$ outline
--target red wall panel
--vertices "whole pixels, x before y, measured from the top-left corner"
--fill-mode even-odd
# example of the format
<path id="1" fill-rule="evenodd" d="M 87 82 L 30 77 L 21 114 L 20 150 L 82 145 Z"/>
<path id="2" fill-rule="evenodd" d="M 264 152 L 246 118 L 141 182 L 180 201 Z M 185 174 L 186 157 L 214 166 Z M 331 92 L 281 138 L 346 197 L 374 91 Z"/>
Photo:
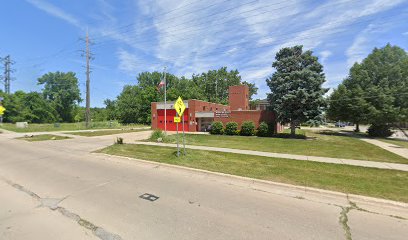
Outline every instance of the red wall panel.
<path id="1" fill-rule="evenodd" d="M 166 110 L 167 130 L 170 131 L 176 131 L 177 127 L 177 123 L 174 123 L 174 118 L 176 115 L 176 111 L 173 109 L 168 109 Z M 164 130 L 165 128 L 165 122 L 164 109 L 160 109 L 158 110 L 157 111 L 157 128 Z M 188 131 L 188 109 L 186 109 L 183 115 L 185 123 L 184 124 L 185 131 Z M 182 131 L 182 122 L 180 122 L 179 125 L 179 131 Z"/>

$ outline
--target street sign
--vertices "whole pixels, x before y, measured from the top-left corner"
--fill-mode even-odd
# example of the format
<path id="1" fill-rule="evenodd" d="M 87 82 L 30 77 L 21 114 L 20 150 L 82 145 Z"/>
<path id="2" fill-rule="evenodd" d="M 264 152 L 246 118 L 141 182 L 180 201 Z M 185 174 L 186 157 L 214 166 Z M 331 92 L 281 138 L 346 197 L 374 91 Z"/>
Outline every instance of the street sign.
<path id="1" fill-rule="evenodd" d="M 174 123 L 180 123 L 181 122 L 181 118 L 179 117 L 174 117 Z"/>
<path id="2" fill-rule="evenodd" d="M 0 115 L 3 115 L 6 109 L 2 106 L 0 104 Z"/>
<path id="3" fill-rule="evenodd" d="M 178 116 L 182 116 L 186 108 L 185 104 L 184 103 L 181 98 L 180 96 L 175 103 L 174 106 L 174 108 L 178 114 Z"/>

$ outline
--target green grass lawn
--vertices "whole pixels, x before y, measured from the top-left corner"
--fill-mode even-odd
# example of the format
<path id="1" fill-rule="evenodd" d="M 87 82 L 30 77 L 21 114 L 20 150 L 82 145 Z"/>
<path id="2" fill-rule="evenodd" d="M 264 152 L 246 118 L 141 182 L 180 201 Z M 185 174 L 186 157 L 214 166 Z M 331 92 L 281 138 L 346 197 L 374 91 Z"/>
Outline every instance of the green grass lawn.
<path id="1" fill-rule="evenodd" d="M 254 178 L 330 190 L 395 200 L 397 201 L 408 202 L 408 172 L 351 166 L 334 164 L 292 160 L 237 154 L 187 149 L 187 156 L 176 158 L 175 148 L 155 146 L 124 144 L 117 144 L 98 151 L 104 153 L 152 161 L 177 165 L 236 175 Z"/>
<path id="2" fill-rule="evenodd" d="M 82 136 L 90 137 L 99 136 L 109 135 L 125 133 L 138 132 L 143 131 L 147 131 L 151 129 L 127 129 L 121 130 L 123 129 L 119 129 L 117 130 L 98 130 L 92 131 L 74 132 L 67 132 L 67 134 L 77 135 Z"/>
<path id="3" fill-rule="evenodd" d="M 401 147 L 408 148 L 408 141 L 404 140 L 394 139 L 379 139 L 382 141 L 392 144 L 396 145 Z"/>
<path id="4" fill-rule="evenodd" d="M 266 152 L 284 153 L 301 155 L 316 156 L 339 158 L 363 160 L 408 164 L 408 159 L 402 157 L 382 149 L 378 147 L 350 136 L 344 136 L 334 133 L 324 134 L 308 131 L 306 131 L 306 135 L 310 138 L 308 140 L 300 139 L 268 138 L 236 136 L 214 135 L 206 135 L 186 134 L 186 144 L 191 145 L 209 146 L 216 147 L 240 149 L 261 151 Z M 170 135 L 165 140 L 173 143 L 176 142 L 176 135 Z"/>
<path id="5" fill-rule="evenodd" d="M 38 141 L 57 140 L 61 140 L 70 139 L 70 137 L 63 136 L 59 136 L 50 134 L 43 134 L 39 135 L 35 135 L 32 137 L 22 137 L 17 139 L 19 139 L 29 141 L 31 142 Z"/>
<path id="6" fill-rule="evenodd" d="M 5 123 L 2 125 L 0 127 L 6 130 L 17 132 L 37 132 L 60 131 L 71 131 L 75 130 L 98 129 L 112 129 L 127 128 L 146 127 L 146 125 L 137 124 L 133 124 L 123 125 L 117 122 L 92 122 L 91 127 L 87 129 L 84 122 L 80 122 L 78 123 L 71 123 L 49 124 L 31 124 L 29 123 L 27 128 L 17 128 L 15 124 Z"/>

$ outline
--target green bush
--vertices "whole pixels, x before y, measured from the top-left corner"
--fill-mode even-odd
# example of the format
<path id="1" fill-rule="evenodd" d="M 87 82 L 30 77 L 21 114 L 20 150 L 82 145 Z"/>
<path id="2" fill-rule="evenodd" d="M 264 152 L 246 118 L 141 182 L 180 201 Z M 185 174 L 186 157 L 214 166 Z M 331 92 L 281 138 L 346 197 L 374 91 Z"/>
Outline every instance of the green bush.
<path id="1" fill-rule="evenodd" d="M 211 126 L 210 134 L 218 135 L 222 135 L 224 131 L 223 129 L 224 127 L 222 122 L 213 122 Z"/>
<path id="2" fill-rule="evenodd" d="M 255 133 L 255 126 L 254 122 L 250 121 L 245 121 L 247 122 L 243 122 L 241 128 L 240 135 L 245 136 L 253 136 Z"/>
<path id="3" fill-rule="evenodd" d="M 390 130 L 391 126 L 390 125 L 384 124 L 373 124 L 368 128 L 367 132 L 370 137 L 388 137 L 392 135 L 394 133 Z"/>
<path id="4" fill-rule="evenodd" d="M 228 135 L 237 135 L 238 133 L 238 124 L 235 122 L 228 122 L 226 125 L 225 130 L 225 134 Z"/>
<path id="5" fill-rule="evenodd" d="M 258 128 L 257 135 L 257 136 L 261 137 L 265 137 L 270 136 L 269 132 L 269 128 L 267 123 L 263 122 L 261 122 Z"/>
<path id="6" fill-rule="evenodd" d="M 150 141 L 157 142 L 164 142 L 164 141 L 166 138 L 167 137 L 165 133 L 160 129 L 155 129 L 157 130 L 154 130 L 149 139 Z"/>

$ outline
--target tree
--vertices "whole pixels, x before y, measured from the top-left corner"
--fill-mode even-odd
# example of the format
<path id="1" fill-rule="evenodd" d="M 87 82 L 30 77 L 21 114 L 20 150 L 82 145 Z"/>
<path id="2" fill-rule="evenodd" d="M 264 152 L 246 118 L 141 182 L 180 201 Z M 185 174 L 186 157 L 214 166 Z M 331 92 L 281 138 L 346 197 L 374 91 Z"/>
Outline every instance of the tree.
<path id="1" fill-rule="evenodd" d="M 23 99 L 23 103 L 26 109 L 23 112 L 23 118 L 27 121 L 34 123 L 51 123 L 55 121 L 58 115 L 58 114 L 48 101 L 45 100 L 40 93 L 34 92 L 30 92 L 25 95 Z"/>
<path id="2" fill-rule="evenodd" d="M 199 92 L 200 92 L 201 100 L 218 103 L 224 104 L 228 104 L 228 90 L 229 86 L 237 85 L 241 84 L 241 77 L 239 74 L 238 70 L 234 70 L 228 71 L 227 67 L 223 67 L 217 70 L 211 70 L 206 73 L 202 73 L 199 75 L 193 75 L 192 78 L 193 81 L 198 88 Z"/>
<path id="3" fill-rule="evenodd" d="M 32 123 L 49 123 L 55 121 L 58 114 L 53 108 L 49 102 L 44 99 L 40 93 L 34 92 L 26 93 L 22 91 L 17 91 L 12 94 L 1 94 L 4 99 L 3 104 L 7 109 L 4 116 L 4 122 L 13 122 L 26 121 Z"/>
<path id="4" fill-rule="evenodd" d="M 377 126 L 381 132 L 386 132 L 394 123 L 408 121 L 408 54 L 401 48 L 388 44 L 380 49 L 376 48 L 360 63 L 355 63 L 351 69 L 349 75 L 338 88 L 332 94 L 328 113 L 331 118 L 337 118 L 342 120 L 351 121 L 357 124 L 363 122 L 372 124 L 375 129 Z M 377 132 L 374 128 L 371 132 Z"/>
<path id="5" fill-rule="evenodd" d="M 250 83 L 246 81 L 241 82 L 243 83 L 241 84 L 246 85 L 249 87 L 249 100 L 253 100 L 253 96 L 257 94 L 258 88 L 254 83 Z"/>
<path id="6" fill-rule="evenodd" d="M 74 112 L 76 104 L 81 101 L 80 95 L 80 91 L 78 85 L 78 80 L 73 72 L 69 72 L 65 73 L 61 72 L 51 72 L 44 75 L 38 79 L 38 85 L 44 85 L 43 91 L 43 95 L 45 99 L 51 102 L 58 114 L 58 118 L 64 122 L 72 122 L 74 119 Z"/>
<path id="7" fill-rule="evenodd" d="M 341 84 L 335 89 L 329 98 L 329 107 L 327 111 L 328 118 L 335 120 L 339 120 L 351 122 L 356 124 L 356 132 L 360 131 L 359 127 L 361 123 L 367 123 L 370 118 L 370 113 L 373 109 L 372 108 L 365 97 L 364 91 L 360 86 L 354 89 L 348 90 L 345 85 Z"/>
<path id="8" fill-rule="evenodd" d="M 303 123 L 320 117 L 326 102 L 322 96 L 329 90 L 322 87 L 322 85 L 325 81 L 325 76 L 323 72 L 323 66 L 318 62 L 318 58 L 312 55 L 312 51 L 307 51 L 303 52 L 303 46 L 296 46 L 281 49 L 276 55 L 276 59 L 272 66 L 277 70 L 274 74 L 266 80 L 267 84 L 272 92 L 267 96 L 272 108 L 277 113 L 277 120 L 283 123 L 290 123 L 291 133 L 293 138 L 295 135 L 296 127 Z"/>
<path id="9" fill-rule="evenodd" d="M 117 101 L 115 100 L 105 99 L 107 100 L 104 100 L 105 107 L 106 111 L 106 115 L 108 120 L 112 120 L 117 119 Z"/>

